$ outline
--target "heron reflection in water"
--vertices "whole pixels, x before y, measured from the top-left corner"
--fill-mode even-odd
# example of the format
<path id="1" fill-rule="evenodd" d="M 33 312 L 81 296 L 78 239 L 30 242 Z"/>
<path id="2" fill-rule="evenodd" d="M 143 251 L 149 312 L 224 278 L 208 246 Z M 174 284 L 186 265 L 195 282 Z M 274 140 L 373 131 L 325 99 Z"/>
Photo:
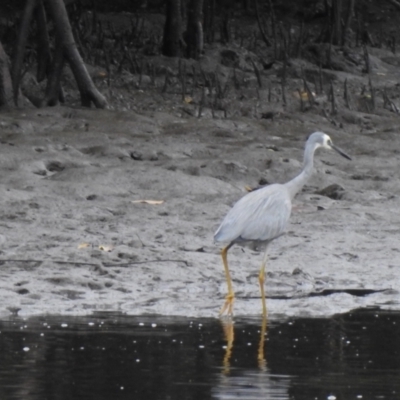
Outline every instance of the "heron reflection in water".
<path id="1" fill-rule="evenodd" d="M 223 328 L 224 337 L 226 341 L 225 352 L 223 359 L 223 372 L 226 376 L 230 371 L 232 352 L 233 352 L 235 335 L 234 329 L 234 324 L 232 320 L 228 319 L 221 319 L 222 328 Z M 267 319 L 262 317 L 262 321 L 260 329 L 260 334 L 257 351 L 257 361 L 258 367 L 262 370 L 266 370 L 267 364 L 264 347 L 267 333 Z"/>

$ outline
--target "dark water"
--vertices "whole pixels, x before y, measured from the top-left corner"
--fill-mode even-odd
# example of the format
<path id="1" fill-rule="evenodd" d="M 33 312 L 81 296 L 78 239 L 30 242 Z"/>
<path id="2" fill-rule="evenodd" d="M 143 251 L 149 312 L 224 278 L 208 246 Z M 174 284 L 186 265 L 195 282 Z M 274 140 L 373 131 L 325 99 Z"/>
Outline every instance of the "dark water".
<path id="1" fill-rule="evenodd" d="M 274 322 L 262 327 L 261 320 L 235 320 L 234 325 L 211 319 L 196 320 L 147 317 L 130 317 L 106 314 L 83 318 L 45 317 L 26 320 L 16 319 L 0 322 L 0 399 L 202 399 L 339 399 L 400 399 L 400 313 L 369 311 L 361 311 L 326 319 L 295 319 L 279 323 Z"/>

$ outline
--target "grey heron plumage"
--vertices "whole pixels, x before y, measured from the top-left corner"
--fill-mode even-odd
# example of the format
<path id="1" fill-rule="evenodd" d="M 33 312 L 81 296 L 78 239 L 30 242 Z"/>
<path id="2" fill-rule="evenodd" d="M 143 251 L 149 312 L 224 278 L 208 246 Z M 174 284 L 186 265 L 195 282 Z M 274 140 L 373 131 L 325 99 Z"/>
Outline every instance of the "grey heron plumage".
<path id="1" fill-rule="evenodd" d="M 334 150 L 347 159 L 352 160 L 347 154 L 333 144 L 331 138 L 323 132 L 316 132 L 310 135 L 306 143 L 304 154 L 304 163 L 302 171 L 296 177 L 284 184 L 272 184 L 251 192 L 247 194 L 234 204 L 225 217 L 214 236 L 214 242 L 228 243 L 222 250 L 221 254 L 224 266 L 228 288 L 228 292 L 221 314 L 227 313 L 232 315 L 234 297 L 234 293 L 227 260 L 227 251 L 236 243 L 242 243 L 251 242 L 265 245 L 265 251 L 259 274 L 259 280 L 263 311 L 263 315 L 266 316 L 266 307 L 264 287 L 265 275 L 265 268 L 267 260 L 267 249 L 269 243 L 284 233 L 291 214 L 292 201 L 295 196 L 303 187 L 312 174 L 315 149 L 321 147 Z"/>

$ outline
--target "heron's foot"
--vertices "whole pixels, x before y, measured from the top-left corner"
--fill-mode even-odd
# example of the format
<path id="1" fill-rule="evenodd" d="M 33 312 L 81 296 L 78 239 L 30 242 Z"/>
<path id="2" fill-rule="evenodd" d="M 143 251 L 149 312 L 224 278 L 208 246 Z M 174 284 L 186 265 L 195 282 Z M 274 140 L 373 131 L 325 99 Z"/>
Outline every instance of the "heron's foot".
<path id="1" fill-rule="evenodd" d="M 220 313 L 221 317 L 223 315 L 232 316 L 233 312 L 234 294 L 232 293 L 226 296 L 224 305 L 223 306 L 221 309 Z"/>

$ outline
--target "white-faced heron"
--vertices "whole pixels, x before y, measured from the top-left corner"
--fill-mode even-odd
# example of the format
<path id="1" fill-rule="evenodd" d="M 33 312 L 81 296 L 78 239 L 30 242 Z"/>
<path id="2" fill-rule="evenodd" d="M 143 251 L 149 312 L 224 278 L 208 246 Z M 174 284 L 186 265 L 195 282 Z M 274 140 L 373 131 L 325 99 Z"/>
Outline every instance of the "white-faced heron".
<path id="1" fill-rule="evenodd" d="M 229 243 L 221 252 L 228 288 L 228 293 L 220 313 L 231 315 L 233 310 L 234 293 L 228 265 L 227 256 L 228 250 L 236 243 L 254 242 L 258 245 L 265 245 L 265 252 L 259 274 L 259 280 L 264 318 L 267 313 L 264 288 L 265 274 L 265 268 L 267 260 L 267 250 L 269 243 L 283 234 L 286 228 L 291 212 L 293 198 L 302 188 L 313 172 L 313 158 L 316 149 L 320 147 L 334 150 L 347 159 L 352 160 L 347 154 L 333 144 L 331 138 L 323 132 L 315 132 L 309 136 L 305 146 L 303 170 L 295 178 L 284 184 L 272 184 L 250 192 L 236 202 L 225 217 L 214 236 L 214 242 Z"/>

